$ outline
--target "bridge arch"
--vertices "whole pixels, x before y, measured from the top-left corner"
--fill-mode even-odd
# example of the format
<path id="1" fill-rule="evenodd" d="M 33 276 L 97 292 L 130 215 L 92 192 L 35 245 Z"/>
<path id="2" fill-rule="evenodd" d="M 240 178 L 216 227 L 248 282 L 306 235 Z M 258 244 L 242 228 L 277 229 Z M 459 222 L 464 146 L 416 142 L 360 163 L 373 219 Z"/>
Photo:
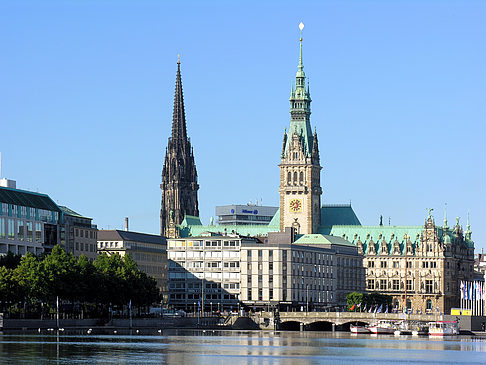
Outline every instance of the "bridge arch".
<path id="1" fill-rule="evenodd" d="M 341 330 L 346 331 L 350 331 L 350 326 L 353 325 L 361 326 L 365 326 L 370 324 L 370 322 L 362 321 L 349 321 L 351 322 L 346 322 L 342 323 L 341 327 Z"/>
<path id="2" fill-rule="evenodd" d="M 279 330 L 290 331 L 300 331 L 302 323 L 302 322 L 291 320 L 290 321 L 286 321 L 280 322 L 279 326 Z"/>
<path id="3" fill-rule="evenodd" d="M 329 321 L 314 321 L 305 326 L 305 330 L 308 331 L 332 331 L 333 329 L 333 323 Z"/>

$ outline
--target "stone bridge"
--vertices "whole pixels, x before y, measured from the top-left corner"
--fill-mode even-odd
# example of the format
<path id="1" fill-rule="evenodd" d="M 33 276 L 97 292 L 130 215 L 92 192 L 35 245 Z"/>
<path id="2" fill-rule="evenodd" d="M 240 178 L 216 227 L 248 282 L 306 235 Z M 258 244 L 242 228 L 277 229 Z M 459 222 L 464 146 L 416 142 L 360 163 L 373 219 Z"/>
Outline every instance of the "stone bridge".
<path id="1" fill-rule="evenodd" d="M 350 312 L 279 312 L 280 319 L 278 328 L 283 329 L 291 329 L 328 330 L 341 329 L 348 330 L 350 324 L 358 323 L 362 325 L 366 324 L 370 324 L 380 320 L 389 320 L 396 321 L 405 320 L 426 322 L 444 320 L 443 315 L 435 314 L 422 314 L 384 313 Z M 255 323 L 259 324 L 261 328 L 269 328 L 274 327 L 274 314 L 271 312 L 261 312 L 253 314 L 252 318 Z"/>

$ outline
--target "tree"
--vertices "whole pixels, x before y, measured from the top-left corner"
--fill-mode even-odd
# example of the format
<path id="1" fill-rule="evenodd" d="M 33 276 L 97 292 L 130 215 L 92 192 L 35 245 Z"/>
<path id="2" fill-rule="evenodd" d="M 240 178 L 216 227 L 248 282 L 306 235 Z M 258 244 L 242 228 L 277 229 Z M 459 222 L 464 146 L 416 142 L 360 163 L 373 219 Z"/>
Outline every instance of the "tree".
<path id="1" fill-rule="evenodd" d="M 0 266 L 0 300 L 2 303 L 11 302 L 9 301 L 15 302 L 22 298 L 19 291 L 15 281 L 13 278 L 13 270 L 8 268 L 4 266 Z M 0 308 L 0 311 L 4 309 Z"/>
<path id="2" fill-rule="evenodd" d="M 20 263 L 20 262 L 22 255 L 18 254 L 14 254 L 10 251 L 8 251 L 6 255 L 4 255 L 0 256 L 0 267 L 3 266 L 7 268 L 8 269 L 15 269 Z"/>
<path id="3" fill-rule="evenodd" d="M 25 297 L 31 301 L 35 301 L 36 299 L 44 296 L 46 290 L 46 286 L 41 277 L 40 272 L 40 264 L 38 258 L 29 252 L 21 258 L 20 263 L 14 271 L 13 274 L 13 280 L 17 283 L 21 297 Z"/>
<path id="4" fill-rule="evenodd" d="M 353 305 L 357 306 L 359 303 L 359 305 L 363 305 L 366 294 L 361 293 L 357 292 L 351 292 L 346 295 L 346 300 L 348 307 L 348 311 L 352 310 Z"/>
<path id="5" fill-rule="evenodd" d="M 78 288 L 76 260 L 72 253 L 68 254 L 58 245 L 55 245 L 50 255 L 45 256 L 45 257 L 40 264 L 41 269 L 40 274 L 46 285 L 46 290 L 44 293 L 44 299 L 54 300 L 58 296 L 62 298 L 74 300 L 79 292 Z"/>

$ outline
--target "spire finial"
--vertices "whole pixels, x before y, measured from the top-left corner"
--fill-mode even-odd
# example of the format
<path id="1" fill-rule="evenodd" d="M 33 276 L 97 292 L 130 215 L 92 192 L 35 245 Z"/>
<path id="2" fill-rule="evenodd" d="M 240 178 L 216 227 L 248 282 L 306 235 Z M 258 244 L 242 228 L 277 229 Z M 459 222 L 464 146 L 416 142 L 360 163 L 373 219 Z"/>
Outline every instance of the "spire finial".
<path id="1" fill-rule="evenodd" d="M 303 69 L 302 54 L 302 42 L 303 38 L 302 37 L 302 33 L 304 26 L 303 22 L 300 22 L 299 26 L 300 32 L 300 46 L 299 63 L 299 70 L 301 70 Z"/>
<path id="2" fill-rule="evenodd" d="M 178 61 L 177 59 L 177 64 L 180 64 L 180 54 L 177 55 Z"/>
<path id="3" fill-rule="evenodd" d="M 448 228 L 447 213 L 447 203 L 445 203 L 445 208 L 444 219 L 444 223 L 443 227 L 444 229 L 448 229 L 449 227 Z"/>

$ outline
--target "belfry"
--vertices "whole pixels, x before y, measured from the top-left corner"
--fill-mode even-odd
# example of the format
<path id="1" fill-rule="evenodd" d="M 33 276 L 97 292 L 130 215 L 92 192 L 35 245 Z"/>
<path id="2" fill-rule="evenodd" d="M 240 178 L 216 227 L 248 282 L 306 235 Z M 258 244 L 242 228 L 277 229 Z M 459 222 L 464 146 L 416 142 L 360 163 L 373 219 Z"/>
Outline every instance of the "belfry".
<path id="1" fill-rule="evenodd" d="M 162 182 L 160 186 L 162 193 L 160 217 L 161 223 L 161 235 L 168 237 L 177 237 L 179 232 L 176 228 L 183 220 L 185 215 L 195 216 L 199 216 L 197 192 L 199 188 L 197 181 L 197 173 L 194 158 L 193 148 L 187 135 L 183 94 L 180 67 L 180 62 L 178 59 L 173 112 L 172 133 L 168 141 L 162 173 Z"/>

